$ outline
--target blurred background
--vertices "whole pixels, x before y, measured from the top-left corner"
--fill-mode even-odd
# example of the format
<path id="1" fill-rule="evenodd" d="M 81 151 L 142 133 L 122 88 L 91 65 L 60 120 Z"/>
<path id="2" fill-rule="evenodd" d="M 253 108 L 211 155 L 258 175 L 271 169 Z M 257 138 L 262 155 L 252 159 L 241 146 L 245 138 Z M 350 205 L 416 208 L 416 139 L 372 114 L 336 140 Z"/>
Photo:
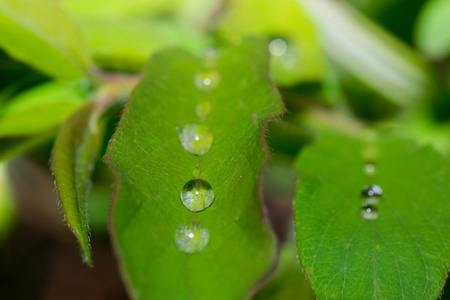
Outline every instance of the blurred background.
<path id="1" fill-rule="evenodd" d="M 412 136 L 420 142 L 431 143 L 446 157 L 450 157 L 450 0 L 280 0 L 276 1 L 264 0 L 153 0 L 58 0 L 52 4 L 62 11 L 78 30 L 92 61 L 92 72 L 98 75 L 95 79 L 83 77 L 72 80 L 64 80 L 29 61 L 17 58 L 11 50 L 3 47 L 0 29 L 0 289 L 3 299 L 128 299 L 111 247 L 108 232 L 108 214 L 115 178 L 100 158 L 96 164 L 88 207 L 94 267 L 90 268 L 82 263 L 75 238 L 65 224 L 49 165 L 54 140 L 61 124 L 87 101 L 108 95 L 121 101 L 127 98 L 149 56 L 168 47 L 182 47 L 198 55 L 207 47 L 236 42 L 246 36 L 257 36 L 266 39 L 271 58 L 271 76 L 279 89 L 287 108 L 286 116 L 270 124 L 267 136 L 272 155 L 264 180 L 265 199 L 273 227 L 280 241 L 281 250 L 279 267 L 265 286 L 256 294 L 255 299 L 315 299 L 299 265 L 294 242 L 292 204 L 298 175 L 292 166 L 295 158 L 304 146 L 314 139 L 314 128 L 325 126 L 329 118 L 347 118 L 355 122 L 401 128 L 405 135 Z M 103 143 L 102 156 L 120 118 L 120 108 L 109 116 Z M 24 128 L 22 122 L 29 119 L 35 120 L 34 128 Z M 450 299 L 448 287 L 442 299 Z"/>

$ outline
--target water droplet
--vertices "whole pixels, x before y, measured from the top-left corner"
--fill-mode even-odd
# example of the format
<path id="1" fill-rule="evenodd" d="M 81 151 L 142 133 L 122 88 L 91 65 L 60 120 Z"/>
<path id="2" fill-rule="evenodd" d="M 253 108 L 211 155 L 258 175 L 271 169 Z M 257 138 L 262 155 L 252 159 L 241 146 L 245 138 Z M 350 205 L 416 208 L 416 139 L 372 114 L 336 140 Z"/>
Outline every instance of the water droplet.
<path id="1" fill-rule="evenodd" d="M 366 175 L 370 176 L 375 174 L 376 172 L 376 168 L 374 164 L 369 163 L 364 166 L 364 171 Z"/>
<path id="2" fill-rule="evenodd" d="M 377 204 L 380 202 L 383 192 L 380 186 L 376 185 L 367 185 L 362 188 L 361 192 L 361 196 L 365 201 L 366 203 L 371 204 Z"/>
<path id="3" fill-rule="evenodd" d="M 296 62 L 297 60 L 295 55 L 291 53 L 287 53 L 283 55 L 280 60 L 281 62 L 281 64 L 284 68 L 289 69 L 293 68 L 296 64 Z"/>
<path id="4" fill-rule="evenodd" d="M 214 46 L 210 45 L 204 48 L 202 52 L 202 56 L 206 59 L 212 59 L 216 58 L 217 54 L 217 50 Z"/>
<path id="5" fill-rule="evenodd" d="M 201 179 L 192 179 L 185 184 L 181 192 L 181 200 L 184 206 L 188 209 L 193 212 L 198 212 L 203 210 L 209 207 L 213 203 L 214 199 L 214 193 L 211 185 L 207 182 Z"/>
<path id="6" fill-rule="evenodd" d="M 285 54 L 287 47 L 287 45 L 285 41 L 281 39 L 275 39 L 271 41 L 269 45 L 269 52 L 274 56 L 281 56 Z"/>
<path id="7" fill-rule="evenodd" d="M 175 235 L 175 244 L 178 250 L 184 253 L 191 254 L 200 252 L 204 250 L 208 244 L 209 240 L 209 232 L 203 227 L 199 223 L 194 223 L 188 226 L 183 224 L 176 230 Z"/>
<path id="8" fill-rule="evenodd" d="M 207 126 L 202 124 L 196 124 L 194 123 L 186 125 L 178 130 L 178 136 L 181 144 L 185 150 L 193 154 L 200 155 L 207 153 L 210 149 L 213 141 L 213 137 L 211 132 Z"/>
<path id="9" fill-rule="evenodd" d="M 214 68 L 217 56 L 217 49 L 213 46 L 208 46 L 202 50 L 202 57 L 204 61 L 204 67 L 207 68 Z"/>
<path id="10" fill-rule="evenodd" d="M 359 213 L 359 215 L 365 219 L 368 220 L 376 220 L 379 216 L 379 212 L 376 206 L 369 204 L 365 204 L 360 208 Z"/>
<path id="11" fill-rule="evenodd" d="M 195 111 L 198 117 L 202 119 L 202 120 L 206 120 L 206 118 L 209 113 L 211 109 L 211 106 L 209 102 L 205 101 L 196 105 Z"/>
<path id="12" fill-rule="evenodd" d="M 218 84 L 220 80 L 220 76 L 218 72 L 213 70 L 203 70 L 205 71 L 201 71 L 196 74 L 194 82 L 198 89 L 208 92 L 215 88 Z"/>

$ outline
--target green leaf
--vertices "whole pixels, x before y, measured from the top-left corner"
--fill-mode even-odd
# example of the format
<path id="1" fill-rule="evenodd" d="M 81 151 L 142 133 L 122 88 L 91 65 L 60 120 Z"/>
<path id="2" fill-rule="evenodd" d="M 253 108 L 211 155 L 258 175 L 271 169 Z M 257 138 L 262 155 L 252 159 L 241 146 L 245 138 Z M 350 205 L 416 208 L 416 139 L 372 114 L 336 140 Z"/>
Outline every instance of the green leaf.
<path id="1" fill-rule="evenodd" d="M 323 76 L 325 65 L 324 58 L 318 43 L 314 27 L 303 9 L 297 4 L 295 0 L 281 0 L 277 1 L 265 0 L 258 0 L 242 1 L 236 0 L 229 3 L 225 14 L 220 26 L 221 30 L 221 34 L 232 40 L 238 40 L 245 36 L 249 36 L 262 35 L 271 38 L 278 38 L 283 39 L 286 47 L 284 55 L 271 57 L 271 74 L 278 86 L 291 86 L 303 81 L 312 81 L 319 80 Z"/>
<path id="2" fill-rule="evenodd" d="M 106 156 L 108 162 L 120 178 L 118 183 L 116 197 L 112 210 L 111 230 L 121 266 L 132 296 L 139 299 L 245 299 L 255 285 L 271 268 L 275 261 L 276 251 L 275 237 L 265 222 L 258 193 L 259 180 L 262 166 L 267 154 L 262 136 L 267 119 L 281 113 L 283 106 L 274 88 L 267 79 L 268 59 L 266 44 L 252 39 L 234 47 L 219 52 L 216 67 L 219 76 L 211 76 L 211 85 L 218 85 L 209 93 L 197 89 L 194 80 L 203 67 L 202 61 L 182 50 L 170 50 L 155 55 L 147 67 L 142 81 L 131 96 Z M 210 207 L 200 213 L 192 213 L 180 202 L 180 193 L 187 182 L 200 176 L 211 185 L 215 199 Z M 184 149 L 177 135 L 177 129 L 191 123 L 205 124 L 212 133 L 212 146 L 206 154 L 199 156 L 193 155 Z M 190 255 L 177 250 L 175 234 L 182 224 L 189 226 L 195 221 L 209 231 L 209 242 L 204 250 Z M 196 116 L 197 105 L 202 105 L 209 102 L 210 114 Z"/>
<path id="3" fill-rule="evenodd" d="M 301 175 L 296 197 L 295 212 L 297 245 L 301 262 L 315 292 L 319 299 L 333 298 L 372 299 L 400 298 L 405 299 L 436 299 L 445 281 L 450 263 L 450 224 L 447 219 L 450 214 L 450 177 L 448 165 L 431 147 L 420 147 L 391 133 L 383 133 L 375 145 L 366 145 L 357 138 L 334 133 L 322 134 L 317 144 L 307 149 L 299 156 L 298 165 Z M 368 184 L 378 184 L 383 190 L 378 219 L 368 220 L 357 214 L 364 201 L 360 198 L 362 187 Z M 379 154 L 375 160 L 375 175 L 367 176 L 363 171 L 369 152 Z"/>
<path id="4" fill-rule="evenodd" d="M 65 14 L 63 10 L 57 5 L 56 1 L 46 0 L 35 1 L 31 0 L 2 0 L 0 3 L 0 46 L 13 57 L 28 64 L 52 77 L 64 79 L 76 79 L 82 77 L 89 65 L 89 58 L 76 27 Z"/>
<path id="5" fill-rule="evenodd" d="M 57 82 L 43 83 L 18 95 L 2 107 L 0 107 L 0 137 L 8 137 L 30 135 L 39 133 L 62 123 L 78 108 L 85 102 L 83 94 L 77 86 L 73 84 L 65 84 Z"/>
<path id="6" fill-rule="evenodd" d="M 450 2 L 447 0 L 432 0 L 427 2 L 422 11 L 417 23 L 415 39 L 418 46 L 428 57 L 435 59 L 444 59 L 450 52 L 450 30 L 449 32 L 450 24 Z"/>
<path id="7" fill-rule="evenodd" d="M 96 64 L 103 69 L 118 71 L 139 72 L 144 66 L 149 56 L 157 51 L 170 46 L 180 45 L 190 50 L 198 51 L 203 47 L 207 45 L 209 41 L 205 37 L 194 31 L 172 22 L 142 20 L 138 20 L 129 18 L 119 18 L 109 19 L 103 18 L 92 19 L 80 18 L 79 22 L 91 53 Z"/>
<path id="8" fill-rule="evenodd" d="M 126 1 L 120 0 L 98 0 L 94 1 L 86 0 L 61 0 L 63 6 L 73 14 L 82 17 L 105 17 L 110 18 L 134 15 L 163 15 L 172 13 L 181 4 L 182 0 L 169 1 L 163 0 L 155 0 L 151 1 L 145 0 L 130 0 Z"/>
<path id="9" fill-rule="evenodd" d="M 105 127 L 105 123 L 98 113 L 98 108 L 93 102 L 89 102 L 84 106 L 63 125 L 56 139 L 53 151 L 52 166 L 59 197 L 65 213 L 65 218 L 70 228 L 78 240 L 83 261 L 92 267 L 92 261 L 89 240 L 89 231 L 87 216 L 87 200 L 91 186 L 91 176 L 103 142 Z"/>
<path id="10" fill-rule="evenodd" d="M 388 99 L 401 106 L 405 106 L 416 103 L 430 96 L 430 89 L 433 85 L 429 68 L 412 50 L 342 1 L 322 0 L 309 1 L 305 0 L 296 0 L 305 9 L 316 23 L 322 37 L 325 49 L 331 58 L 343 69 L 351 74 Z"/>
<path id="11" fill-rule="evenodd" d="M 56 130 L 51 129 L 47 132 L 41 133 L 35 136 L 29 136 L 13 138 L 4 138 L 0 139 L 0 162 L 14 157 L 15 156 L 25 153 L 45 143 L 50 141 L 56 134 Z"/>

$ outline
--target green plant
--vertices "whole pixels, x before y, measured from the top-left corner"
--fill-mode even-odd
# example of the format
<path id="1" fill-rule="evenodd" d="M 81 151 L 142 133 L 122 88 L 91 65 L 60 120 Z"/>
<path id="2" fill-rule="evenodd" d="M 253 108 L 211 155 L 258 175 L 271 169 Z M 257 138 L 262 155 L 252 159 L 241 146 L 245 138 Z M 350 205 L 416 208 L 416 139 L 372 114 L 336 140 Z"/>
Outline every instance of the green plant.
<path id="1" fill-rule="evenodd" d="M 22 153 L 31 153 L 36 160 L 49 158 L 65 220 L 77 239 L 84 264 L 94 266 L 89 233 L 105 227 L 109 188 L 113 171 L 116 180 L 109 218 L 109 233 L 129 296 L 134 299 L 290 299 L 316 298 L 364 299 L 369 298 L 435 299 L 442 294 L 450 263 L 450 198 L 449 174 L 450 141 L 449 68 L 448 1 L 433 0 L 407 17 L 417 23 L 415 31 L 391 27 L 404 41 L 370 19 L 376 19 L 389 28 L 388 15 L 397 9 L 384 1 L 364 5 L 352 0 L 365 14 L 340 1 L 323 0 L 243 1 L 147 1 L 13 0 L 0 0 L 0 77 L 0 158 L 3 162 Z M 11 230 L 11 191 L 5 175 L 7 170 L 0 165 L 0 194 L 1 237 Z M 417 51 L 411 44 L 405 33 L 414 34 Z M 290 225 L 291 209 L 295 226 Z"/>

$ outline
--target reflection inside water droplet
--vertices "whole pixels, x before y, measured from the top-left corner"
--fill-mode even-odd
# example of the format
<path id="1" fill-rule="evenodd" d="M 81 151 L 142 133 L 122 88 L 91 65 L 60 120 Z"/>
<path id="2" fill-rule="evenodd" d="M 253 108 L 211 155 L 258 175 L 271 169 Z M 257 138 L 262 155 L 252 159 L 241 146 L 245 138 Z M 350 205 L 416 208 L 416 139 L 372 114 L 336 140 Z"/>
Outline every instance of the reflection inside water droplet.
<path id="1" fill-rule="evenodd" d="M 286 53 L 287 45 L 285 41 L 281 39 L 275 39 L 271 41 L 269 45 L 269 52 L 274 56 L 281 56 Z"/>
<path id="2" fill-rule="evenodd" d="M 213 203 L 214 199 L 214 193 L 211 185 L 207 182 L 201 179 L 194 179 L 187 182 L 184 186 L 181 192 L 181 200 L 184 206 L 192 212 L 196 212 L 201 211 L 207 208 Z"/>
<path id="3" fill-rule="evenodd" d="M 184 253 L 191 254 L 199 252 L 205 249 L 208 244 L 209 240 L 209 232 L 203 227 L 199 223 L 194 223 L 187 226 L 183 224 L 176 230 L 174 238 L 175 238 L 175 244 L 178 250 Z"/>
<path id="4" fill-rule="evenodd" d="M 178 134 L 179 140 L 184 149 L 189 152 L 193 154 L 200 155 L 207 153 L 210 149 L 213 141 L 213 137 L 211 132 L 207 126 L 202 124 L 188 124 L 183 127 L 178 129 Z"/>
<path id="5" fill-rule="evenodd" d="M 367 220 L 376 220 L 379 216 L 379 212 L 376 206 L 374 205 L 369 204 L 365 204 L 360 208 L 359 213 L 360 216 Z"/>
<path id="6" fill-rule="evenodd" d="M 195 76 L 195 77 L 194 81 L 197 88 L 203 91 L 207 91 L 208 92 L 215 88 L 218 84 L 220 80 L 220 76 L 218 72 L 213 70 L 206 70 L 198 72 Z"/>
<path id="7" fill-rule="evenodd" d="M 195 111 L 197 115 L 200 119 L 205 120 L 211 109 L 211 106 L 209 102 L 205 101 L 196 105 L 195 110 Z"/>
<path id="8" fill-rule="evenodd" d="M 366 203 L 371 204 L 378 204 L 380 201 L 383 194 L 383 192 L 380 186 L 376 185 L 367 185 L 362 188 L 361 192 L 361 196 Z"/>

